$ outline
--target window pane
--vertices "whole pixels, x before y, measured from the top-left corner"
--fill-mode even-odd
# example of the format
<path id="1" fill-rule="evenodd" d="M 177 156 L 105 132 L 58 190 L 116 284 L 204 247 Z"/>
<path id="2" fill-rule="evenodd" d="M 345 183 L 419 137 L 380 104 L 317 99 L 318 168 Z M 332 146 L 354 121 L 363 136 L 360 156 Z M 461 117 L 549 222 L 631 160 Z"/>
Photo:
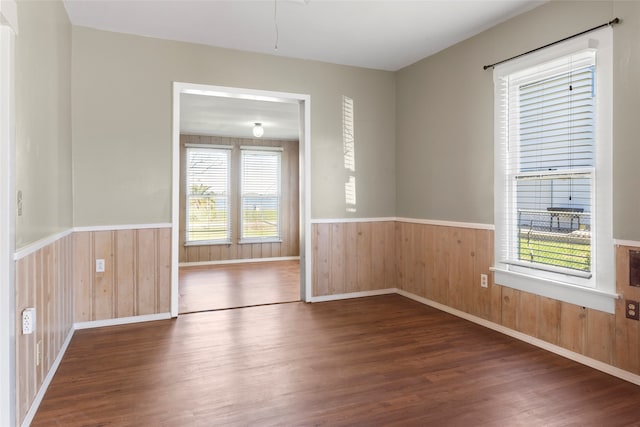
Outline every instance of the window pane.
<path id="1" fill-rule="evenodd" d="M 280 184 L 281 152 L 243 150 L 242 155 L 242 235 L 242 239 L 280 239 Z"/>
<path id="2" fill-rule="evenodd" d="M 558 170 L 594 166 L 594 108 L 593 85 L 593 67 L 588 67 L 567 73 L 530 84 L 519 87 L 519 171 Z"/>
<path id="3" fill-rule="evenodd" d="M 518 142 L 517 149 L 512 153 L 516 158 L 511 160 L 515 163 L 512 234 L 511 259 L 584 272 L 591 272 L 591 249 L 592 177 L 589 171 L 594 165 L 594 130 L 593 67 L 589 66 L 522 85 L 517 88 L 517 104 Z"/>
<path id="4" fill-rule="evenodd" d="M 229 213 L 229 150 L 224 149 L 194 148 L 187 148 L 187 227 L 186 241 L 226 241 L 230 240 Z"/>
<path id="5" fill-rule="evenodd" d="M 517 260 L 525 261 L 589 272 L 591 267 L 591 176 L 580 175 L 570 178 L 551 175 L 532 179 L 521 179 L 516 181 L 517 201 L 516 234 Z"/>

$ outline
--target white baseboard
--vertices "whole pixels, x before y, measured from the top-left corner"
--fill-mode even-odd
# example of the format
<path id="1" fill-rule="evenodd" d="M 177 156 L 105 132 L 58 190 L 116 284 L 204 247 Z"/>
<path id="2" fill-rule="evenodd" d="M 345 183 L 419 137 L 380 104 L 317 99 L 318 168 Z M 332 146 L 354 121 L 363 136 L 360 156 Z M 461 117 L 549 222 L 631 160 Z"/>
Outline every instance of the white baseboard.
<path id="1" fill-rule="evenodd" d="M 43 382 L 34 399 L 29 410 L 26 415 L 22 425 L 24 427 L 28 427 L 33 420 L 48 388 L 64 356 L 74 334 L 75 329 L 72 327 L 69 332 L 57 356 L 43 381 Z"/>
<path id="2" fill-rule="evenodd" d="M 171 319 L 171 314 L 167 311 L 166 313 L 162 313 L 127 317 L 83 322 L 74 323 L 74 329 L 77 330 L 120 325 L 153 321 Z"/>
<path id="3" fill-rule="evenodd" d="M 308 302 L 324 302 L 340 300 L 347 299 L 358 298 L 388 294 L 392 294 L 397 292 L 397 288 L 389 288 L 385 289 L 366 291 L 338 294 L 322 296 L 312 296 Z"/>
<path id="4" fill-rule="evenodd" d="M 504 326 L 453 308 L 431 300 L 413 294 L 400 289 L 395 289 L 398 294 L 413 300 L 461 318 L 520 340 L 574 361 L 640 386 L 640 376 L 597 360 L 588 357 L 542 340 L 511 329 Z"/>
<path id="5" fill-rule="evenodd" d="M 275 257 L 265 258 L 243 259 L 239 259 L 223 260 L 213 261 L 191 262 L 183 262 L 179 263 L 179 267 L 193 267 L 200 266 L 223 265 L 230 264 L 253 263 L 264 262 L 283 261 L 298 260 L 301 258 L 298 256 L 290 256 L 288 257 Z"/>

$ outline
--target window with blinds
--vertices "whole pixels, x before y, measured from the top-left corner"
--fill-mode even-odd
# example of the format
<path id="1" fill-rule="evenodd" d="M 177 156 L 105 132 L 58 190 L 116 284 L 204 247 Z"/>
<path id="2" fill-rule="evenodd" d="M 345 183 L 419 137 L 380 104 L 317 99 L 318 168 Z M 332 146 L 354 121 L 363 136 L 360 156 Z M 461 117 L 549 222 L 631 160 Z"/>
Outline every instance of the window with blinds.
<path id="1" fill-rule="evenodd" d="M 257 149 L 253 147 L 247 148 L 241 147 L 241 241 L 279 241 L 281 237 L 281 149 L 264 147 L 264 149 Z"/>
<path id="2" fill-rule="evenodd" d="M 186 145 L 186 243 L 192 242 L 205 243 L 229 243 L 231 238 L 230 227 L 230 148 L 222 147 L 206 147 L 191 145 Z"/>
<path id="3" fill-rule="evenodd" d="M 614 309 L 615 294 L 611 204 L 612 170 L 611 126 L 612 60 L 612 38 L 609 28 L 591 33 L 500 65 L 494 69 L 495 135 L 494 177 L 495 255 L 494 279 L 497 284 L 576 304 L 610 312 Z"/>
<path id="4" fill-rule="evenodd" d="M 510 223 L 514 235 L 510 261 L 524 262 L 535 268 L 557 270 L 586 277 L 591 273 L 592 185 L 594 168 L 595 114 L 594 91 L 594 53 L 588 53 L 564 63 L 560 69 L 543 72 L 541 78 L 537 72 L 514 78 L 511 87 L 510 126 L 516 134 L 509 151 L 512 186 L 514 193 L 514 205 Z"/>

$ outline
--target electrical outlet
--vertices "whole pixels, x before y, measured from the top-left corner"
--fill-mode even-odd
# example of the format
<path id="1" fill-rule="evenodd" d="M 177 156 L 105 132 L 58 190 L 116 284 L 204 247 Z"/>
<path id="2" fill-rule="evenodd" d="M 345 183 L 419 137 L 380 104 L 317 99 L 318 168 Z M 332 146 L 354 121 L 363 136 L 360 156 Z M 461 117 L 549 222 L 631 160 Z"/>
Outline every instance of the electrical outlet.
<path id="1" fill-rule="evenodd" d="M 25 308 L 22 313 L 22 332 L 24 335 L 33 333 L 35 329 L 36 315 L 35 308 L 31 307 L 32 308 Z"/>
<path id="2" fill-rule="evenodd" d="M 480 286 L 484 288 L 488 288 L 488 275 L 486 274 L 481 274 L 480 277 Z"/>
<path id="3" fill-rule="evenodd" d="M 96 259 L 96 272 L 100 273 L 101 272 L 105 272 L 105 260 L 103 259 Z"/>
<path id="4" fill-rule="evenodd" d="M 640 320 L 640 302 L 637 301 L 627 300 L 625 302 L 625 310 L 626 318 L 634 320 Z"/>

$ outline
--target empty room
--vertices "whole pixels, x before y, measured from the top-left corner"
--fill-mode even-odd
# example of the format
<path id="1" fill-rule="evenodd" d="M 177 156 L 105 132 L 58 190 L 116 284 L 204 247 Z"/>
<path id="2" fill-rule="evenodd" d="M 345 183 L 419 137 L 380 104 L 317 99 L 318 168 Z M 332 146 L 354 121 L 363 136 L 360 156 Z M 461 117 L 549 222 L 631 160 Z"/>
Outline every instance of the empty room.
<path id="1" fill-rule="evenodd" d="M 617 426 L 640 425 L 640 194 L 637 190 L 640 124 L 640 1 L 535 1 L 531 0 L 383 1 L 266 0 L 262 1 L 0 0 L 0 426 L 193 426 L 340 425 Z"/>

